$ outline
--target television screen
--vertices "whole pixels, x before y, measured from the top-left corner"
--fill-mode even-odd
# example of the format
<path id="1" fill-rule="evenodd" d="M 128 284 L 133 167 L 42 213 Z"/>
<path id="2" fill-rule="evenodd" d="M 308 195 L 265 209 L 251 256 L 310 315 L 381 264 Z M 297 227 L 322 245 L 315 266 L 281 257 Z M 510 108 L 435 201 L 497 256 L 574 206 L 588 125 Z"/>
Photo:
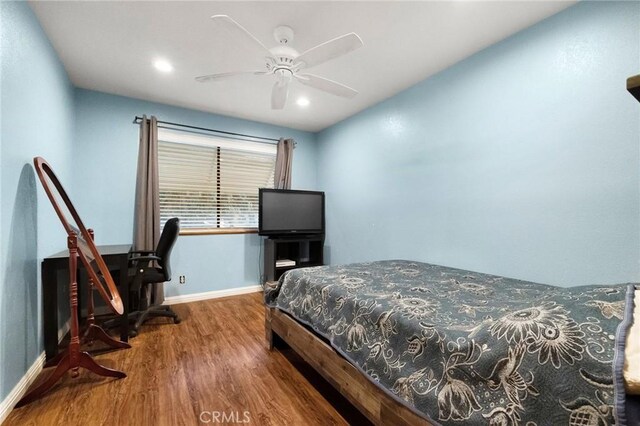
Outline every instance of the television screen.
<path id="1" fill-rule="evenodd" d="M 272 235 L 296 233 L 305 234 L 311 234 L 324 233 L 324 193 L 315 191 L 281 190 L 260 188 L 259 193 L 259 235 Z"/>

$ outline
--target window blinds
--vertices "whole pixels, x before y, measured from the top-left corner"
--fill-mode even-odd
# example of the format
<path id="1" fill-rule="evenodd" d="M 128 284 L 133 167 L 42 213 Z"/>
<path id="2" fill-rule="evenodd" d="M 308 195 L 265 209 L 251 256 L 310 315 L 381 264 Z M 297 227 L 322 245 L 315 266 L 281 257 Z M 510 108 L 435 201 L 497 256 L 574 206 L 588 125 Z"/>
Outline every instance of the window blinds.
<path id="1" fill-rule="evenodd" d="M 168 219 L 176 216 L 181 219 L 181 227 L 189 229 L 244 228 L 258 228 L 258 187 L 273 188 L 276 149 L 275 145 L 241 141 L 235 141 L 200 135 L 187 134 L 160 129 L 158 154 L 159 166 L 160 214 L 162 224 Z"/>

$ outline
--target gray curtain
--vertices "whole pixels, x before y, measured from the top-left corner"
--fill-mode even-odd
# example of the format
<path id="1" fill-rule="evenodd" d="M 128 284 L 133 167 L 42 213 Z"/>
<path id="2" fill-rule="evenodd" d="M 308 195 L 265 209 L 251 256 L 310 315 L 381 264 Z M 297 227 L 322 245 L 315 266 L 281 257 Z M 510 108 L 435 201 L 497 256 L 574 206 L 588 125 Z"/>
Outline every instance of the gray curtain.
<path id="1" fill-rule="evenodd" d="M 277 149 L 274 180 L 274 187 L 277 189 L 291 189 L 292 160 L 293 156 L 293 151 L 295 147 L 295 143 L 293 139 L 285 139 L 281 138 L 277 145 Z"/>
<path id="2" fill-rule="evenodd" d="M 133 242 L 134 250 L 155 250 L 160 234 L 159 182 L 158 165 L 158 140 L 157 119 L 153 116 L 149 119 L 145 116 L 141 119 L 137 172 L 134 220 L 134 235 Z M 164 300 L 163 284 L 155 285 L 154 294 L 149 295 L 151 304 L 161 304 Z"/>

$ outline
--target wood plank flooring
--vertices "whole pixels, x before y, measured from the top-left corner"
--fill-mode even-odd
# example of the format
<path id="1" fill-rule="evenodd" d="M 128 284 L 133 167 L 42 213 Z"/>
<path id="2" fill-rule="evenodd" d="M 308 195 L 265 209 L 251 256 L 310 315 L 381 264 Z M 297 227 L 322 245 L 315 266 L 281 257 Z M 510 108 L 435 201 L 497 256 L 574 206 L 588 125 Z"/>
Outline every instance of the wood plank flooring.
<path id="1" fill-rule="evenodd" d="M 264 337 L 264 306 L 258 293 L 173 306 L 183 321 L 178 326 L 158 318 L 142 328 L 139 336 L 131 340 L 132 349 L 96 355 L 96 359 L 104 365 L 125 371 L 129 377 L 120 380 L 104 379 L 82 370 L 75 380 L 68 375 L 42 399 L 12 412 L 4 425 L 172 425 L 227 424 L 280 425 L 322 425 L 369 424 L 367 420 L 290 349 L 269 351 Z M 39 379 L 50 372 L 45 370 Z"/>

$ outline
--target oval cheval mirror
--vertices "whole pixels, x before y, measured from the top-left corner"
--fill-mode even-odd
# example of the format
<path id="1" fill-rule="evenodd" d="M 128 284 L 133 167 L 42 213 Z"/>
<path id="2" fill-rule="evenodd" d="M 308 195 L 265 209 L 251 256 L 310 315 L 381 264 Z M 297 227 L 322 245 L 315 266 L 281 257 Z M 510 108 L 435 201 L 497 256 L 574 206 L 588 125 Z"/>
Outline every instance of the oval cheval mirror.
<path id="1" fill-rule="evenodd" d="M 124 310 L 122 300 L 110 273 L 93 240 L 93 236 L 84 225 L 66 192 L 48 163 L 41 157 L 35 157 L 34 164 L 37 174 L 68 236 L 77 238 L 78 255 L 96 289 L 112 311 L 120 316 Z"/>
<path id="2" fill-rule="evenodd" d="M 124 311 L 124 305 L 108 269 L 94 243 L 92 232 L 85 227 L 62 185 L 49 165 L 42 157 L 35 157 L 34 164 L 37 174 L 67 234 L 69 255 L 70 340 L 66 349 L 50 360 L 47 366 L 54 366 L 52 373 L 26 393 L 15 407 L 20 407 L 35 400 L 51 389 L 67 371 L 71 371 L 71 377 L 78 377 L 81 367 L 101 376 L 120 378 L 127 377 L 124 372 L 108 368 L 97 363 L 90 354 L 81 348 L 83 342 L 91 344 L 95 340 L 102 341 L 112 348 L 130 348 L 128 343 L 115 340 L 106 334 L 103 329 L 94 323 L 93 289 L 96 289 L 112 311 L 121 316 Z M 78 257 L 87 271 L 90 281 L 89 290 L 87 326 L 82 337 L 80 335 L 78 313 L 78 290 L 77 277 Z"/>

